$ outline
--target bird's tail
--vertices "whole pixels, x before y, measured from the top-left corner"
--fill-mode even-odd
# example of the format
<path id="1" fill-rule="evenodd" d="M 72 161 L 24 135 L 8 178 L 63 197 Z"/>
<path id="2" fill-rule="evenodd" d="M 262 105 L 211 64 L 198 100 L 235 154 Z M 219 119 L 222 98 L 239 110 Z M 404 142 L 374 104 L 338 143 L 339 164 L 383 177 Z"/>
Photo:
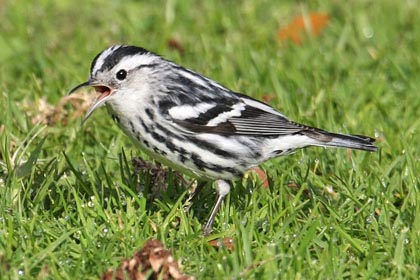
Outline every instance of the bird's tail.
<path id="1" fill-rule="evenodd" d="M 303 133 L 313 139 L 317 140 L 316 146 L 333 147 L 337 147 L 355 149 L 373 152 L 377 151 L 377 147 L 374 145 L 375 139 L 367 136 L 359 135 L 348 135 L 328 132 L 320 129 L 313 130 L 308 130 Z"/>

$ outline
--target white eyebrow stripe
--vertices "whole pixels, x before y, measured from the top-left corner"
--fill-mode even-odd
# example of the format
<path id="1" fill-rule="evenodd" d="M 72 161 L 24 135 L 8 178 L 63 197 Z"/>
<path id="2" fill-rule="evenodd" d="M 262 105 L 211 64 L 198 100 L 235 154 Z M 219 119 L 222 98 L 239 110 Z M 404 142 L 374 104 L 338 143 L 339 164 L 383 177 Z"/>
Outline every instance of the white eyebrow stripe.
<path id="1" fill-rule="evenodd" d="M 120 59 L 113 67 L 118 67 L 117 71 L 123 69 L 128 71 L 133 69 L 138 68 L 143 65 L 149 66 L 153 64 L 156 64 L 157 56 L 151 53 L 147 52 L 136 54 L 128 54 Z M 110 62 L 106 62 L 109 57 L 113 56 L 113 53 L 119 51 L 120 48 L 125 47 L 122 45 L 117 45 L 109 48 L 103 51 L 95 61 L 94 66 L 91 71 L 91 75 L 95 75 L 99 71 L 104 70 L 103 67 Z M 105 70 L 111 70 L 110 68 Z"/>
<path id="2" fill-rule="evenodd" d="M 94 67 L 91 72 L 94 73 L 101 69 L 105 61 L 106 56 L 107 57 L 117 49 L 121 47 L 121 45 L 116 45 L 109 48 L 102 52 L 100 56 L 96 59 Z"/>
<path id="3" fill-rule="evenodd" d="M 156 58 L 157 57 L 151 54 L 135 54 L 137 55 L 133 55 L 125 57 L 118 63 L 119 69 L 131 70 L 132 69 L 137 68 L 143 65 L 147 65 L 154 64 L 154 62 Z"/>

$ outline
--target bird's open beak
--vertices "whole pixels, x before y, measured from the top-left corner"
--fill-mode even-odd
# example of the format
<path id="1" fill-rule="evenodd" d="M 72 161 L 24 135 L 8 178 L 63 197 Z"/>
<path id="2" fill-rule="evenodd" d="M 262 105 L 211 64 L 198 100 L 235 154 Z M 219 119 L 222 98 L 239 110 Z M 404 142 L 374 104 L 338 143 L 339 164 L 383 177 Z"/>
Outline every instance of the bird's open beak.
<path id="1" fill-rule="evenodd" d="M 95 81 L 90 80 L 88 81 L 83 83 L 79 85 L 72 89 L 69 93 L 69 95 L 75 92 L 84 87 L 91 86 L 95 89 L 96 93 L 98 93 L 99 94 L 93 102 L 85 115 L 82 121 L 82 124 L 87 120 L 94 111 L 102 105 L 112 96 L 113 92 L 112 88 L 108 86 L 103 85 Z"/>

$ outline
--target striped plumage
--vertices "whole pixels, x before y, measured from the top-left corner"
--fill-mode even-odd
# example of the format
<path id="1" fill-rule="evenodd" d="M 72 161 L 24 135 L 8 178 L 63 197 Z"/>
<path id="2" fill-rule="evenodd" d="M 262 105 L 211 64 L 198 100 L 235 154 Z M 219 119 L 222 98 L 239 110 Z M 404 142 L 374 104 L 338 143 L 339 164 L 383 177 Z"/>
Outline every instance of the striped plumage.
<path id="1" fill-rule="evenodd" d="M 215 215 L 222 200 L 229 190 L 229 186 L 226 181 L 239 177 L 246 171 L 271 158 L 287 154 L 297 149 L 309 146 L 342 147 L 370 151 L 376 150 L 371 137 L 337 134 L 293 122 L 270 106 L 247 96 L 230 90 L 210 79 L 190 70 L 186 69 L 140 47 L 116 45 L 109 48 L 98 54 L 92 63 L 90 79 L 72 90 L 72 92 L 84 86 L 93 86 L 100 95 L 91 107 L 86 116 L 85 121 L 95 109 L 105 103 L 110 114 L 124 132 L 145 152 L 162 163 L 202 180 L 216 180 L 219 194 L 219 199 L 204 229 L 205 233 L 209 232 Z"/>

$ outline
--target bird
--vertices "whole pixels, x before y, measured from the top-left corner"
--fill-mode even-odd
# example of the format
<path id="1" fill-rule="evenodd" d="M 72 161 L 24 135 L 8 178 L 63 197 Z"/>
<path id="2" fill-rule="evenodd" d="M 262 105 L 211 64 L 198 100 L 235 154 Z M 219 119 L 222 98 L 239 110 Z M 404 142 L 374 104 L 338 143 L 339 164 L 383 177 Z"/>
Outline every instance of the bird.
<path id="1" fill-rule="evenodd" d="M 203 233 L 206 237 L 211 233 L 214 220 L 224 199 L 231 189 L 231 181 L 240 177 L 247 171 L 272 158 L 287 155 L 299 149 L 311 146 L 346 148 L 373 152 L 378 149 L 374 144 L 375 139 L 367 136 L 341 134 L 294 122 L 271 106 L 244 94 L 236 92 L 205 76 L 171 61 L 142 47 L 127 45 L 113 45 L 100 52 L 92 61 L 88 80 L 73 88 L 69 94 L 73 93 L 84 87 L 93 87 L 97 95 L 83 119 L 82 125 L 98 107 L 105 105 L 110 115 L 120 128 L 135 144 L 142 151 L 155 160 L 202 182 L 209 181 L 215 182 L 217 194 L 217 198 L 207 221 L 203 226 Z"/>

